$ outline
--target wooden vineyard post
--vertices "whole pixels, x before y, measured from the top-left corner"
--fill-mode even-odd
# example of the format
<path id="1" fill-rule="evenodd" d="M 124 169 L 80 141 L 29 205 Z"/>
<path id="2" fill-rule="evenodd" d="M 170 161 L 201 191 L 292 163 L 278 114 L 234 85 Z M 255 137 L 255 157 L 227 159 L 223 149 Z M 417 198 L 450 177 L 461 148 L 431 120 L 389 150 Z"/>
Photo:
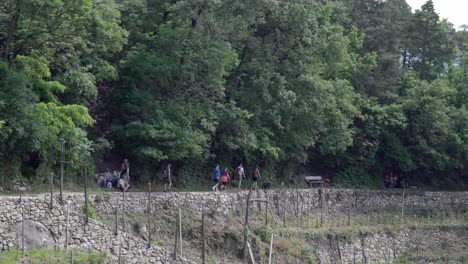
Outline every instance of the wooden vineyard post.
<path id="1" fill-rule="evenodd" d="M 323 191 L 321 187 L 319 190 L 320 199 L 319 197 L 320 201 L 320 227 L 324 226 L 323 225 Z"/>
<path id="2" fill-rule="evenodd" d="M 246 211 L 244 223 L 244 240 L 242 252 L 242 256 L 244 259 L 245 261 L 246 255 L 246 251 L 248 243 L 247 238 L 248 240 L 248 226 L 249 208 L 250 200 L 252 189 L 251 187 L 250 189 L 247 197 L 246 204 Z"/>
<path id="3" fill-rule="evenodd" d="M 122 228 L 124 233 L 126 231 L 125 222 L 125 191 L 122 191 L 122 223 L 123 227 Z"/>
<path id="4" fill-rule="evenodd" d="M 148 217 L 147 215 L 148 227 L 148 241 L 147 248 L 149 249 L 151 246 L 151 184 L 149 181 L 148 186 L 148 202 L 147 209 Z"/>
<path id="5" fill-rule="evenodd" d="M 22 249 L 22 257 L 24 260 L 25 240 L 25 235 L 24 224 L 25 218 L 24 207 L 22 198 L 22 194 L 20 194 L 21 211 L 22 219 L 22 246 L 21 251 Z"/>
<path id="6" fill-rule="evenodd" d="M 247 240 L 247 245 L 248 249 L 252 264 L 255 264 L 255 261 L 251 247 L 249 242 Z"/>
<path id="7" fill-rule="evenodd" d="M 272 209 L 271 208 L 275 206 L 269 205 L 268 209 L 271 215 L 272 221 L 273 219 L 273 224 L 277 225 L 276 224 L 276 220 Z"/>
<path id="8" fill-rule="evenodd" d="M 65 139 L 61 138 L 60 140 L 61 144 L 61 154 L 60 171 L 60 202 L 63 206 L 63 189 L 64 171 L 65 156 L 64 151 L 64 146 L 66 142 Z"/>
<path id="9" fill-rule="evenodd" d="M 115 231 L 114 233 L 116 237 L 118 234 L 118 208 L 119 207 L 115 206 Z"/>
<path id="10" fill-rule="evenodd" d="M 181 208 L 179 208 L 179 237 L 180 253 L 181 258 L 183 255 L 182 234 L 182 227 L 181 212 Z"/>
<path id="11" fill-rule="evenodd" d="M 269 191 L 265 190 L 266 201 L 265 208 L 265 228 L 268 224 L 268 192 Z"/>
<path id="12" fill-rule="evenodd" d="M 84 167 L 84 186 L 85 204 L 85 223 L 88 224 L 89 220 L 88 202 L 87 187 L 87 177 L 88 179 L 87 170 L 87 165 L 85 162 Z"/>
<path id="13" fill-rule="evenodd" d="M 269 257 L 268 264 L 271 264 L 272 254 L 273 246 L 274 234 L 271 234 L 270 247 L 269 253 Z"/>
<path id="14" fill-rule="evenodd" d="M 69 229 L 69 204 L 67 204 L 66 207 L 66 218 L 65 235 L 65 252 L 68 252 L 68 245 Z"/>
<path id="15" fill-rule="evenodd" d="M 50 204 L 49 206 L 51 207 L 49 207 L 52 211 L 53 207 L 53 181 L 54 173 L 51 172 L 50 177 Z"/>
<path id="16" fill-rule="evenodd" d="M 406 189 L 404 186 L 403 190 L 402 201 L 402 208 L 401 215 L 403 219 L 405 216 L 405 193 Z"/>
<path id="17" fill-rule="evenodd" d="M 118 263 L 121 264 L 121 245 L 119 246 L 118 259 Z"/>
<path id="18" fill-rule="evenodd" d="M 295 194 L 295 206 L 296 212 L 295 212 L 296 214 L 295 215 L 297 223 L 297 225 L 298 227 L 300 223 L 298 222 L 300 221 L 299 214 L 299 193 L 297 185 L 297 184 L 296 182 L 295 192 L 296 196 Z"/>
<path id="19" fill-rule="evenodd" d="M 284 189 L 284 185 L 282 182 L 283 200 L 283 228 L 287 227 L 286 226 L 286 191 Z"/>
<path id="20" fill-rule="evenodd" d="M 205 222 L 205 214 L 203 210 L 202 213 L 202 223 L 201 227 L 202 237 L 202 264 L 204 264 L 206 263 L 205 254 L 206 251 L 205 246 L 206 245 L 205 238 L 205 228 L 204 230 Z"/>
<path id="21" fill-rule="evenodd" d="M 173 257 L 175 261 L 177 259 L 177 255 L 178 241 L 178 236 L 179 238 L 178 234 L 179 228 L 176 224 L 175 237 L 174 252 L 174 257 Z"/>

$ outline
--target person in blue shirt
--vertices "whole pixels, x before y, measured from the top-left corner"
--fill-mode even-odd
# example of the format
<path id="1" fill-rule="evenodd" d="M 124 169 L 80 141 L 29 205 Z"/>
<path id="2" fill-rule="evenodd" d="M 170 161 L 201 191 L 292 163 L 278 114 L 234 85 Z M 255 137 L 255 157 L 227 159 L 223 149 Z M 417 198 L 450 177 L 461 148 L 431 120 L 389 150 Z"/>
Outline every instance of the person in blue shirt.
<path id="1" fill-rule="evenodd" d="M 212 188 L 213 191 L 218 192 L 218 188 L 220 175 L 219 164 L 216 164 L 215 168 L 213 170 L 212 174 L 212 178 L 215 183 L 215 184 Z"/>

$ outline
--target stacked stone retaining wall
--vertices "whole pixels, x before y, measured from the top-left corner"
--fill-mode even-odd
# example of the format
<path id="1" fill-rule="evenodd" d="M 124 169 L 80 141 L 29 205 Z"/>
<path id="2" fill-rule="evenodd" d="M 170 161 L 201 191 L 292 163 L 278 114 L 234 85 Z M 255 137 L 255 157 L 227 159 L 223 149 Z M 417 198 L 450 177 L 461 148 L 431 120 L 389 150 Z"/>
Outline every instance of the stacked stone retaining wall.
<path id="1" fill-rule="evenodd" d="M 90 250 L 108 253 L 110 263 L 117 263 L 119 254 L 123 260 L 119 263 L 164 263 L 171 258 L 170 253 L 161 248 L 153 246 L 147 249 L 147 243 L 143 239 L 130 235 L 120 228 L 116 234 L 114 226 L 90 218 L 86 225 L 83 210 L 84 196 L 80 194 L 68 194 L 64 196 L 65 206 L 60 205 L 58 199 L 54 199 L 53 208 L 49 209 L 50 197 L 43 195 L 22 198 L 7 196 L 0 196 L 0 250 L 7 250 L 11 248 L 22 248 L 23 238 L 22 221 L 24 216 L 25 233 L 24 237 L 26 249 L 33 247 L 43 247 L 59 249 L 65 249 L 67 218 L 67 206 L 68 208 L 68 249 Z M 177 260 L 170 263 L 192 263 L 182 259 Z"/>
<path id="2" fill-rule="evenodd" d="M 252 191 L 251 199 L 265 199 L 267 195 L 274 213 L 281 216 L 284 212 L 288 215 L 295 215 L 299 213 L 318 212 L 321 208 L 324 214 L 334 215 L 351 211 L 364 211 L 401 210 L 402 204 L 406 208 L 428 208 L 436 210 L 459 210 L 468 208 L 468 192 L 438 192 L 406 191 L 403 197 L 403 191 L 373 191 L 342 189 L 284 189 L 286 190 Z M 226 214 L 233 211 L 244 212 L 248 191 L 235 192 L 237 191 L 216 193 L 210 192 L 185 192 L 151 193 L 151 207 L 156 209 L 181 208 L 189 208 L 200 213 L 202 210 Z M 140 193 L 126 193 L 124 199 L 121 193 L 107 193 L 103 195 L 104 203 L 100 210 L 111 212 L 113 206 L 122 204 L 123 198 L 125 201 L 124 208 L 143 212 L 147 207 L 148 197 L 147 193 Z M 257 202 L 251 202 L 252 210 L 258 209 Z"/>
<path id="3" fill-rule="evenodd" d="M 84 196 L 78 193 L 71 193 L 64 196 L 66 206 L 60 205 L 56 194 L 53 209 L 49 208 L 50 197 L 45 194 L 21 198 L 9 196 L 0 196 L 0 251 L 21 246 L 21 226 L 23 209 L 25 222 L 31 230 L 40 230 L 39 237 L 29 237 L 26 245 L 65 248 L 67 209 L 69 207 L 69 248 L 89 249 L 108 253 L 111 257 L 111 261 L 115 261 L 119 253 L 131 263 L 162 263 L 170 256 L 162 248 L 151 246 L 148 250 L 144 238 L 132 236 L 122 230 L 116 235 L 114 226 L 92 219 L 86 225 L 83 212 Z M 400 210 L 403 203 L 406 208 L 430 208 L 436 210 L 453 210 L 466 209 L 468 205 L 468 192 L 435 192 L 405 191 L 404 197 L 402 191 L 374 191 L 339 189 L 284 189 L 286 190 L 253 191 L 252 199 L 269 199 L 273 213 L 279 215 L 294 215 L 305 213 L 310 216 L 320 211 L 327 216 L 342 214 L 350 211 L 389 210 Z M 175 192 L 151 194 L 151 210 L 175 208 L 190 209 L 197 212 L 204 211 L 208 213 L 226 215 L 245 212 L 247 191 L 218 193 L 208 192 Z M 99 214 L 113 215 L 116 208 L 127 211 L 145 213 L 148 207 L 148 194 L 143 192 L 126 193 L 112 192 L 105 192 L 102 194 L 90 196 L 95 208 Z M 254 202 L 250 205 L 253 212 L 260 210 L 262 205 Z M 351 249 L 343 243 L 341 253 L 348 256 Z M 410 237 L 405 232 L 400 237 Z M 358 245 L 352 245 L 352 249 L 359 248 Z M 316 254 L 330 251 L 324 249 Z M 375 238 L 386 242 L 388 239 Z M 466 239 L 466 232 L 461 236 Z M 187 262 L 182 260 L 176 263 Z"/>

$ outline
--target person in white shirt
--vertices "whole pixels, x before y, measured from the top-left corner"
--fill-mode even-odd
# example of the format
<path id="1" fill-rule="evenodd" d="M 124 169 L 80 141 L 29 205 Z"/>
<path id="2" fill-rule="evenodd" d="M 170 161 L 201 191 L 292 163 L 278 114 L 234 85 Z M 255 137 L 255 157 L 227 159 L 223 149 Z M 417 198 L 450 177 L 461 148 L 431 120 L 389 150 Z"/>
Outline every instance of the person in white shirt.
<path id="1" fill-rule="evenodd" d="M 240 163 L 238 167 L 236 169 L 236 176 L 238 183 L 238 188 L 241 188 L 242 179 L 246 176 L 245 175 L 244 169 L 242 163 Z"/>

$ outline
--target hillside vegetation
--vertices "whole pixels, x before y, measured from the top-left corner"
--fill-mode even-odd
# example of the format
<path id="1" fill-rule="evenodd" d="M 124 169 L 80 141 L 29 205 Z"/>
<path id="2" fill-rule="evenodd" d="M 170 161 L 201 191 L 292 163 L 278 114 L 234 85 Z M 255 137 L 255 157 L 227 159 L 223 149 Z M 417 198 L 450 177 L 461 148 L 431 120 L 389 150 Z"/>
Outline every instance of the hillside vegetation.
<path id="1" fill-rule="evenodd" d="M 101 171 L 108 163 L 117 169 L 120 159 L 129 158 L 134 179 L 145 180 L 155 177 L 168 162 L 172 163 L 177 185 L 182 188 L 206 179 L 214 162 L 231 168 L 242 160 L 249 174 L 253 164 L 259 164 L 265 178 L 288 183 L 302 173 L 320 173 L 341 186 L 382 186 L 385 175 L 403 175 L 414 185 L 444 188 L 466 188 L 468 180 L 468 27 L 454 28 L 450 22 L 439 17 L 431 0 L 412 13 L 405 0 L 365 0 L 343 1 L 293 0 L 220 1 L 216 0 L 155 0 L 37 0 L 33 1 L 5 0 L 0 2 L 0 186 L 7 186 L 20 179 L 40 184 L 48 181 L 50 172 L 59 172 L 61 138 L 65 139 L 66 177 L 70 181 L 80 170 L 78 163 L 86 162 Z"/>

